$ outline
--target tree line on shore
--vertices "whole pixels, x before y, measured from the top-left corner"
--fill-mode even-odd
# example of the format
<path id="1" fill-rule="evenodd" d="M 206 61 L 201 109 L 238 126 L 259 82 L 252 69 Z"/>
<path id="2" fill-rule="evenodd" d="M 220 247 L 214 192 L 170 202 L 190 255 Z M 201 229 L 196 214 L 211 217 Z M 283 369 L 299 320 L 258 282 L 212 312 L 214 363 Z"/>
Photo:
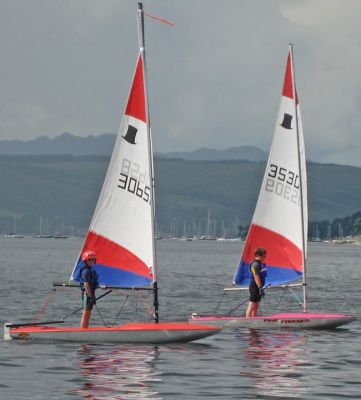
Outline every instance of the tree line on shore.
<path id="1" fill-rule="evenodd" d="M 3 189 L 0 198 L 0 233 L 45 234 L 63 233 L 75 235 L 83 235 L 89 225 L 104 178 L 110 157 L 102 156 L 50 156 L 0 156 L 0 184 Z M 159 233 L 177 236 L 192 235 L 209 235 L 234 237 L 245 232 L 253 214 L 264 172 L 265 163 L 242 160 L 224 161 L 193 161 L 178 159 L 155 159 L 156 181 L 156 203 L 157 229 Z M 310 237 L 326 238 L 339 236 L 340 232 L 345 236 L 356 233 L 354 224 L 360 208 L 361 188 L 359 184 L 360 168 L 345 166 L 308 163 L 309 187 L 309 231 Z"/>

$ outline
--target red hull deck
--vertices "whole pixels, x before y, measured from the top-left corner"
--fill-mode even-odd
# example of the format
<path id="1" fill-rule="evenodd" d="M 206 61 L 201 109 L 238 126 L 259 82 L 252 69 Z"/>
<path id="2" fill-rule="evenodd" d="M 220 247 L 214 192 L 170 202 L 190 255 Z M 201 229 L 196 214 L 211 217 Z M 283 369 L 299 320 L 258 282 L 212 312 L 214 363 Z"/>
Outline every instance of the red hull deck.
<path id="1" fill-rule="evenodd" d="M 19 339 L 61 341 L 90 342 L 142 343 L 161 343 L 186 342 L 200 339 L 218 333 L 221 329 L 220 327 L 204 325 L 205 324 L 190 324 L 186 322 L 166 322 L 157 324 L 151 323 L 128 323 L 120 326 L 112 327 L 92 327 L 85 329 L 74 327 L 28 326 L 24 327 L 10 328 L 5 325 L 4 330 L 4 340 Z"/>

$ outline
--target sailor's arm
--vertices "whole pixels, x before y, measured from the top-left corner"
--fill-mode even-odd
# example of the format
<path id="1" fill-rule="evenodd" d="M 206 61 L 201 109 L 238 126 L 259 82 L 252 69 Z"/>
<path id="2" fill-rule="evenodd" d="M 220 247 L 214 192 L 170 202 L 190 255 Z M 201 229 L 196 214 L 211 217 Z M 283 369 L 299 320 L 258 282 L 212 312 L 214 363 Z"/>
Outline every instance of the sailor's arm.
<path id="1" fill-rule="evenodd" d="M 262 284 L 261 278 L 260 278 L 259 274 L 254 274 L 254 278 L 256 283 L 258 287 L 258 288 L 262 288 L 263 285 Z"/>
<path id="2" fill-rule="evenodd" d="M 84 282 L 84 288 L 86 293 L 88 297 L 92 297 L 93 296 L 92 291 L 90 287 L 90 286 L 89 282 Z"/>

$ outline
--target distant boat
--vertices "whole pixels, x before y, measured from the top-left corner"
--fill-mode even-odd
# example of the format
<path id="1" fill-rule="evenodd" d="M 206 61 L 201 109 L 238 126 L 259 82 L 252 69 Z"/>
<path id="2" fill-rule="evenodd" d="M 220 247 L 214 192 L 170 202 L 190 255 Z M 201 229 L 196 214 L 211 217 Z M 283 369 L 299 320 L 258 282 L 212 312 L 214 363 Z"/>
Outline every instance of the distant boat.
<path id="1" fill-rule="evenodd" d="M 4 235 L 4 237 L 9 238 L 24 238 L 24 236 L 19 234 L 11 233 Z"/>
<path id="2" fill-rule="evenodd" d="M 183 236 L 178 240 L 183 241 L 192 241 L 193 239 L 192 237 L 188 236 L 186 226 L 186 221 L 184 221 L 183 226 Z"/>
<path id="3" fill-rule="evenodd" d="M 208 211 L 207 220 L 206 235 L 201 235 L 199 238 L 199 240 L 217 240 L 216 236 L 215 236 L 211 234 L 211 224 L 212 226 L 211 217 L 210 219 L 211 212 L 209 208 Z"/>
<path id="4" fill-rule="evenodd" d="M 33 238 L 47 239 L 52 238 L 54 237 L 51 235 L 42 234 L 40 235 L 33 235 Z"/>
<path id="5" fill-rule="evenodd" d="M 201 236 L 200 236 L 199 240 L 212 240 L 214 241 L 218 239 L 214 236 L 211 236 L 203 235 Z"/>
<path id="6" fill-rule="evenodd" d="M 53 238 L 53 235 L 47 234 L 43 234 L 42 231 L 43 230 L 42 227 L 43 224 L 42 217 L 40 217 L 39 222 L 39 234 L 35 235 L 33 235 L 33 239 L 34 238 L 46 239 Z"/>
<path id="7" fill-rule="evenodd" d="M 222 235 L 216 239 L 218 240 L 216 241 L 227 241 L 229 240 L 229 236 L 226 228 L 225 227 L 225 226 L 223 219 L 221 225 L 221 229 Z"/>
<path id="8" fill-rule="evenodd" d="M 261 247 L 267 249 L 267 272 L 266 285 L 271 289 L 291 289 L 296 286 L 301 286 L 303 290 L 303 312 L 282 313 L 256 317 L 232 316 L 233 309 L 226 315 L 200 315 L 195 312 L 189 320 L 198 323 L 215 324 L 220 326 L 258 328 L 311 328 L 315 329 L 326 328 L 334 328 L 352 322 L 355 318 L 349 315 L 341 314 L 312 313 L 308 311 L 307 300 L 306 271 L 307 231 L 308 221 L 306 167 L 303 133 L 300 110 L 294 77 L 292 44 L 289 49 L 285 76 L 279 112 L 264 178 L 253 217 L 239 265 L 234 276 L 234 287 L 224 290 L 229 291 L 247 290 L 251 278 L 249 270 L 256 248 Z M 292 283 L 301 279 L 301 283 Z"/>
<path id="9" fill-rule="evenodd" d="M 62 219 L 60 221 L 61 226 L 59 231 L 58 229 L 58 233 L 56 233 L 53 237 L 56 239 L 65 239 L 69 238 L 69 236 L 64 234 L 65 229 Z"/>
<path id="10" fill-rule="evenodd" d="M 318 224 L 316 224 L 314 235 L 312 235 L 312 237 L 310 241 L 313 242 L 321 242 L 320 235 L 319 231 Z"/>
<path id="11" fill-rule="evenodd" d="M 103 288 L 130 290 L 135 293 L 141 290 L 150 290 L 153 295 L 152 322 L 140 322 L 126 323 L 116 326 L 97 326 L 84 329 L 76 327 L 50 327 L 49 322 L 36 324 L 32 323 L 5 324 L 4 339 L 14 339 L 58 340 L 69 341 L 133 343 L 159 343 L 188 342 L 209 336 L 219 332 L 219 327 L 191 324 L 187 322 L 159 322 L 157 271 L 155 240 L 155 211 L 153 157 L 147 91 L 144 33 L 144 20 L 143 5 L 138 2 L 138 21 L 140 48 L 136 69 L 127 104 L 108 169 L 98 201 L 81 253 L 86 250 L 93 250 L 96 254 L 96 263 L 94 267 L 98 274 L 99 286 Z M 80 257 L 72 272 L 70 282 L 59 285 L 79 287 L 80 274 L 84 264 Z M 113 301 L 114 307 L 120 296 L 114 296 Z M 53 321 L 54 324 L 65 321 Z"/>
<path id="12" fill-rule="evenodd" d="M 13 238 L 17 239 L 20 238 L 24 238 L 24 236 L 20 234 L 17 233 L 17 224 L 16 217 L 13 217 L 14 221 L 14 226 L 13 228 L 14 230 L 8 234 L 4 235 L 4 237 L 9 238 Z"/>

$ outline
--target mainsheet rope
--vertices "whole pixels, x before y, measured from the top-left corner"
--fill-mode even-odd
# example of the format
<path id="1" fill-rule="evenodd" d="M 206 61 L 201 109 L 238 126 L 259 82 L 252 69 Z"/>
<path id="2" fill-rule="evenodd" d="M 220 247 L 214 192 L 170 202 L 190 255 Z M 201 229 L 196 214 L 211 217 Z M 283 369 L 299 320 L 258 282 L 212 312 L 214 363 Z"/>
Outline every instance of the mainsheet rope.
<path id="1" fill-rule="evenodd" d="M 40 319 L 51 302 L 52 302 L 55 295 L 55 289 L 51 289 L 51 291 L 48 295 L 43 305 L 40 309 L 33 322 L 35 323 L 39 322 Z"/>

